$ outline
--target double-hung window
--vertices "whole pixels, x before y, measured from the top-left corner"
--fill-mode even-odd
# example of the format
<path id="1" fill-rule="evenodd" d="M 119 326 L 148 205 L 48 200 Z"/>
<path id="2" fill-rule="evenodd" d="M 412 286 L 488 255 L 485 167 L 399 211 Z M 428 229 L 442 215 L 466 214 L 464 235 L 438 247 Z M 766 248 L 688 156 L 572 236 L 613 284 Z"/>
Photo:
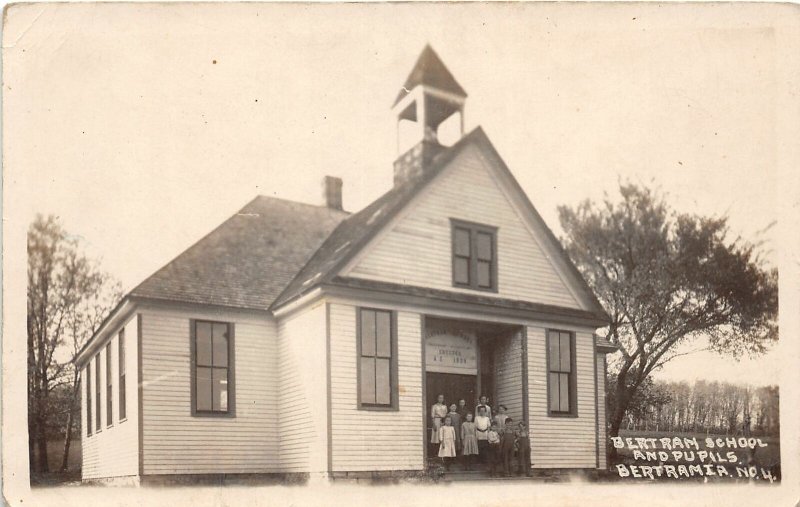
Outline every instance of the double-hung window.
<path id="1" fill-rule="evenodd" d="M 192 362 L 192 415 L 234 415 L 235 402 L 234 397 L 234 327 L 232 323 L 192 320 L 191 324 Z"/>
<path id="2" fill-rule="evenodd" d="M 125 331 L 124 328 L 119 332 L 118 339 L 118 373 L 119 395 L 119 419 L 123 421 L 126 417 L 126 379 L 125 350 Z"/>
<path id="3" fill-rule="evenodd" d="M 396 330 L 394 313 L 387 310 L 360 308 L 357 316 L 359 320 L 357 337 L 358 347 L 359 407 L 366 409 L 390 409 L 397 408 L 397 391 Z"/>
<path id="4" fill-rule="evenodd" d="M 106 367 L 106 422 L 107 426 L 111 426 L 113 423 L 113 382 L 112 365 L 111 344 L 110 340 L 105 349 Z"/>
<path id="5" fill-rule="evenodd" d="M 576 415 L 576 387 L 575 364 L 575 339 L 573 333 L 565 331 L 549 330 L 547 335 L 548 347 L 548 374 L 549 412 L 554 415 Z"/>
<path id="6" fill-rule="evenodd" d="M 451 219 L 452 235 L 452 274 L 453 286 L 493 292 L 498 291 L 497 274 L 497 229 L 491 226 Z"/>
<path id="7" fill-rule="evenodd" d="M 98 353 L 95 357 L 95 383 L 96 410 L 95 417 L 96 415 L 95 427 L 97 431 L 101 431 L 102 425 L 101 416 L 102 418 L 101 409 L 101 367 L 100 354 Z"/>
<path id="8" fill-rule="evenodd" d="M 87 409 L 86 414 L 86 422 L 87 436 L 92 434 L 92 397 L 91 374 L 91 361 L 89 361 L 85 368 L 86 399 L 86 405 Z"/>

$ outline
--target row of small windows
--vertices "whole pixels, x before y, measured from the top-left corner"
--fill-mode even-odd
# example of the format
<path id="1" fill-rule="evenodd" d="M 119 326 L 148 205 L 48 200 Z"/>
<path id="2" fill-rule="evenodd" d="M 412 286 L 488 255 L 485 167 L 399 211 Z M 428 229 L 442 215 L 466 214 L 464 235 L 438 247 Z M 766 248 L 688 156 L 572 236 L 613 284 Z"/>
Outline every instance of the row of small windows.
<path id="1" fill-rule="evenodd" d="M 105 370 L 106 406 L 105 414 L 107 427 L 113 426 L 113 420 L 114 392 L 118 392 L 119 423 L 127 418 L 126 387 L 126 351 L 125 332 L 123 328 L 118 334 L 116 343 L 118 364 L 116 378 L 112 370 L 113 361 L 112 346 L 112 340 L 104 348 L 105 356 L 104 366 Z M 86 427 L 87 435 L 91 435 L 95 431 L 101 431 L 102 425 L 101 373 L 102 363 L 99 351 L 93 360 L 94 366 L 94 381 L 92 381 L 92 362 L 88 363 L 85 369 L 86 403 Z"/>

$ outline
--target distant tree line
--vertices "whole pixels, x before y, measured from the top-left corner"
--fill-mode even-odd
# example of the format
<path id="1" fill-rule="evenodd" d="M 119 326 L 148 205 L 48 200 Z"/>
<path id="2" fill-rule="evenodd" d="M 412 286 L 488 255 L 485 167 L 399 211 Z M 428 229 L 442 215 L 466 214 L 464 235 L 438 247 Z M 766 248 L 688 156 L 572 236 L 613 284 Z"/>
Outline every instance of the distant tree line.
<path id="1" fill-rule="evenodd" d="M 634 399 L 627 410 L 623 428 L 628 430 L 678 432 L 697 432 L 727 435 L 740 435 L 747 432 L 755 436 L 778 436 L 780 428 L 779 411 L 779 386 L 764 386 L 760 387 L 724 382 L 699 380 L 691 384 L 685 381 L 680 382 L 648 381 Z"/>

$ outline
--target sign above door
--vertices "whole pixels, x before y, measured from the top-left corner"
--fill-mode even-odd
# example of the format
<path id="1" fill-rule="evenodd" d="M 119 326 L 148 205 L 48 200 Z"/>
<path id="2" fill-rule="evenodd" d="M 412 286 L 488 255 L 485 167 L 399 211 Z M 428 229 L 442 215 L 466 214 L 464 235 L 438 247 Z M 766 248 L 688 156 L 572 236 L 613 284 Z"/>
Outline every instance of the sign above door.
<path id="1" fill-rule="evenodd" d="M 432 372 L 476 375 L 478 370 L 477 349 L 477 338 L 473 335 L 448 331 L 433 331 L 428 336 L 425 343 L 426 363 L 426 371 Z"/>

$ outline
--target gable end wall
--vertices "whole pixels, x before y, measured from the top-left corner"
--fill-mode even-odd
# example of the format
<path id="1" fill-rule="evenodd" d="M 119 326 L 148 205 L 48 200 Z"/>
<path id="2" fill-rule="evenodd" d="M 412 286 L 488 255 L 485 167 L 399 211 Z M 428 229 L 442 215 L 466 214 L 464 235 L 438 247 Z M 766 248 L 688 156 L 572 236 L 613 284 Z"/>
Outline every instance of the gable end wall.
<path id="1" fill-rule="evenodd" d="M 487 168 L 476 147 L 464 151 L 414 202 L 413 208 L 402 212 L 391 228 L 379 234 L 361 256 L 356 258 L 351 267 L 342 273 L 346 276 L 476 294 L 474 290 L 454 288 L 452 283 L 451 218 L 498 227 L 498 293 L 479 291 L 480 296 L 495 296 L 573 308 L 581 308 L 542 248 Z"/>

